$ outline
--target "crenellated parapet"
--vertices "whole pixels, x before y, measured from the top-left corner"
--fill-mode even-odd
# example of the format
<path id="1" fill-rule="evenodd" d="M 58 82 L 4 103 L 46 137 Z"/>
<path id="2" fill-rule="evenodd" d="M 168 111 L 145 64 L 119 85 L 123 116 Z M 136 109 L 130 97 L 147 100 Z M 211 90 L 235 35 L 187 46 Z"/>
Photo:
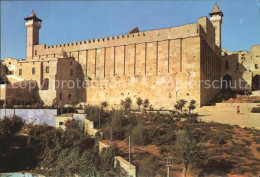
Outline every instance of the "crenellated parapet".
<path id="1" fill-rule="evenodd" d="M 37 58 L 42 55 L 52 55 L 58 52 L 61 48 L 68 52 L 72 52 L 104 48 L 126 46 L 135 44 L 148 43 L 159 41 L 178 39 L 182 38 L 186 38 L 199 35 L 200 27 L 199 23 L 191 23 L 193 24 L 182 25 L 182 26 L 160 29 L 147 31 L 132 33 L 128 33 L 124 35 L 111 36 L 109 37 L 91 39 L 80 41 L 68 43 L 55 45 L 49 45 L 43 44 L 34 46 L 34 58 Z"/>

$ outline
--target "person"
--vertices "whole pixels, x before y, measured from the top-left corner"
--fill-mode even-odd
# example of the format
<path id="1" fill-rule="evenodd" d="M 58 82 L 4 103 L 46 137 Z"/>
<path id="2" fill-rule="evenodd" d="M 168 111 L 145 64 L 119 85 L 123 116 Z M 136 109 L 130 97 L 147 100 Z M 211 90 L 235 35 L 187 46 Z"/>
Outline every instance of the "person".
<path id="1" fill-rule="evenodd" d="M 151 112 L 153 109 L 153 105 L 151 103 L 150 108 Z"/>
<path id="2" fill-rule="evenodd" d="M 146 111 L 144 107 L 142 111 L 143 116 L 146 116 Z"/>
<path id="3" fill-rule="evenodd" d="M 237 114 L 240 114 L 240 108 L 241 107 L 237 106 Z"/>

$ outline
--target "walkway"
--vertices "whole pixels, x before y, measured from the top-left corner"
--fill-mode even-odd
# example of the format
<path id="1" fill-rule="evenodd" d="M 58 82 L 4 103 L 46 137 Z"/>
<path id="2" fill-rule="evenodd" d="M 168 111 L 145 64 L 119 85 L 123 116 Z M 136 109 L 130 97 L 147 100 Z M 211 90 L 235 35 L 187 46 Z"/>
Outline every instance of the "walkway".
<path id="1" fill-rule="evenodd" d="M 199 116 L 198 118 L 206 122 L 214 121 L 215 122 L 224 123 L 234 125 L 238 125 L 241 127 L 246 127 L 260 129 L 260 113 L 252 113 L 250 112 L 252 107 L 257 107 L 255 106 L 260 105 L 260 103 L 217 103 L 216 106 L 205 106 L 197 110 Z M 240 105 L 240 114 L 236 114 L 236 107 Z"/>

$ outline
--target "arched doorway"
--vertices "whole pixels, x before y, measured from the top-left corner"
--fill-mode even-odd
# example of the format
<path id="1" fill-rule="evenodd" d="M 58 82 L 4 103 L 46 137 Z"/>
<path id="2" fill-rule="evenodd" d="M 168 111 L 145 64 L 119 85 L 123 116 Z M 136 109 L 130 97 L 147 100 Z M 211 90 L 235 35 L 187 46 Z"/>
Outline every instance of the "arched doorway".
<path id="1" fill-rule="evenodd" d="M 260 76 L 259 75 L 255 75 L 252 79 L 252 91 L 260 90 Z"/>
<path id="2" fill-rule="evenodd" d="M 223 78 L 222 83 L 222 89 L 225 90 L 231 90 L 232 82 L 232 77 L 230 75 L 226 74 Z"/>
<path id="3" fill-rule="evenodd" d="M 47 78 L 46 77 L 43 81 L 41 90 L 48 90 L 49 88 L 49 79 Z"/>

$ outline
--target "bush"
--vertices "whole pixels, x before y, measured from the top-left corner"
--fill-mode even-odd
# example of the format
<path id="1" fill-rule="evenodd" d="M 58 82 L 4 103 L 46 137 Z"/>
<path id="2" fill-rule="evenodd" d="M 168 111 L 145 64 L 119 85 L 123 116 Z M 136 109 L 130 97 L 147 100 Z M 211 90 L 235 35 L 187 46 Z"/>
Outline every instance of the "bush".
<path id="1" fill-rule="evenodd" d="M 260 107 L 253 107 L 251 111 L 253 113 L 260 113 Z"/>
<path id="2" fill-rule="evenodd" d="M 145 139 L 146 139 L 144 127 L 144 123 L 142 122 L 138 122 L 137 126 L 132 130 L 131 135 L 131 140 L 134 144 L 139 145 L 145 145 Z"/>
<path id="3" fill-rule="evenodd" d="M 255 140 L 256 144 L 260 144 L 260 138 L 258 137 L 254 137 L 254 142 Z"/>
<path id="4" fill-rule="evenodd" d="M 227 134 L 220 132 L 222 133 L 210 134 L 212 135 L 208 138 L 212 141 L 210 142 L 214 144 L 220 144 L 218 145 L 225 144 L 228 142 L 226 141 L 230 139 L 233 138 L 228 135 L 225 135 Z"/>
<path id="5" fill-rule="evenodd" d="M 4 117 L 4 118 L 0 120 L 0 135 L 5 136 L 12 136 L 17 133 L 21 130 L 25 122 L 25 119 L 24 121 L 21 117 L 14 115 L 9 117 Z"/>
<path id="6" fill-rule="evenodd" d="M 245 144 L 247 146 L 251 146 L 251 142 L 245 139 L 242 139 L 242 140 Z"/>

